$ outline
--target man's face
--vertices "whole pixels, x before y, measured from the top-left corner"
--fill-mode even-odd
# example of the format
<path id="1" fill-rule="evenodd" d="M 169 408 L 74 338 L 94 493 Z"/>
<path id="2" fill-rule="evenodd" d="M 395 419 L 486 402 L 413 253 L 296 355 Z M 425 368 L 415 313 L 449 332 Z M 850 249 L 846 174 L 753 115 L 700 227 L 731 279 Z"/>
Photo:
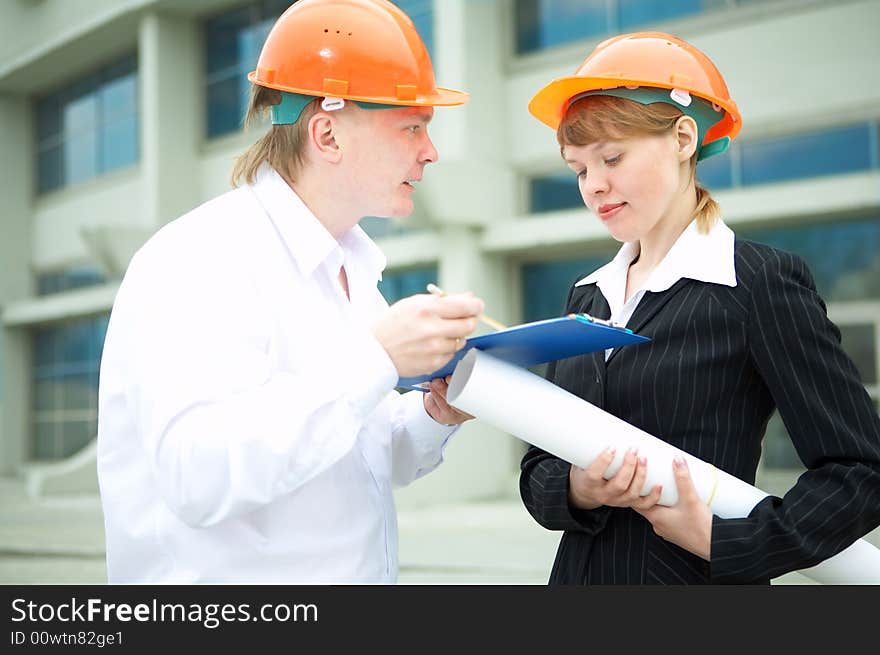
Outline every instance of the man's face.
<path id="1" fill-rule="evenodd" d="M 343 159 L 348 181 L 348 195 L 361 215 L 400 218 L 408 216 L 414 209 L 413 195 L 416 185 L 421 181 L 425 165 L 438 160 L 438 153 L 428 134 L 427 127 L 433 115 L 433 107 L 408 107 L 380 110 L 356 108 L 356 129 L 348 131 L 343 153 Z"/>

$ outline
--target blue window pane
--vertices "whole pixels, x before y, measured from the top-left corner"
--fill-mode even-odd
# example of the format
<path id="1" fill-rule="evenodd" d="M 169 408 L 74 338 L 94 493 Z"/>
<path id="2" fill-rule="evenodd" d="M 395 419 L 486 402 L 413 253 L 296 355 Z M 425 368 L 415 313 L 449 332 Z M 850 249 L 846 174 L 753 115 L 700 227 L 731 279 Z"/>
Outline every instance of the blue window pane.
<path id="1" fill-rule="evenodd" d="M 242 57 L 240 49 L 239 33 L 254 20 L 254 7 L 250 6 L 228 12 L 206 21 L 205 26 L 206 54 L 206 61 L 207 73 L 226 72 L 230 69 L 239 70 Z"/>
<path id="2" fill-rule="evenodd" d="M 255 70 L 262 47 L 269 33 L 278 16 L 272 16 L 261 20 L 254 25 L 244 28 L 239 35 L 239 48 L 241 69 L 245 73 Z"/>
<path id="3" fill-rule="evenodd" d="M 91 322 L 83 321 L 59 328 L 59 342 L 60 348 L 57 354 L 62 362 L 66 364 L 79 364 L 90 361 L 91 340 L 90 335 L 92 329 Z"/>
<path id="4" fill-rule="evenodd" d="M 708 9 L 722 7 L 726 4 L 726 0 L 619 0 L 619 27 L 622 32 L 634 27 L 641 27 L 651 23 L 659 22 L 684 16 L 700 13 Z"/>
<path id="5" fill-rule="evenodd" d="M 216 136 L 239 130 L 242 124 L 247 104 L 247 94 L 243 93 L 241 81 L 236 76 L 212 83 L 207 88 L 208 123 L 207 132 L 209 136 Z"/>
<path id="6" fill-rule="evenodd" d="M 104 125 L 100 140 L 101 149 L 100 170 L 104 172 L 136 163 L 138 159 L 138 122 L 136 116 L 130 115 L 115 122 Z"/>
<path id="7" fill-rule="evenodd" d="M 263 0 L 263 16 L 279 16 L 291 6 L 295 4 L 295 0 Z"/>
<path id="8" fill-rule="evenodd" d="M 75 454 L 90 442 L 96 435 L 96 430 L 94 425 L 94 421 L 80 421 L 67 421 L 63 425 L 60 442 L 60 452 L 58 456 L 62 458 L 71 456 Z"/>
<path id="9" fill-rule="evenodd" d="M 136 77 L 132 73 L 121 77 L 117 77 L 106 82 L 99 91 L 99 97 L 103 122 L 110 122 L 124 118 L 132 118 L 137 114 L 136 97 Z"/>
<path id="10" fill-rule="evenodd" d="M 804 258 L 815 280 L 818 292 L 828 301 L 855 301 L 867 299 L 880 299 L 880 216 L 864 220 L 775 228 L 736 230 L 740 237 L 757 241 L 794 253 Z"/>
<path id="11" fill-rule="evenodd" d="M 717 190 L 732 187 L 733 183 L 731 152 L 729 148 L 727 151 L 719 155 L 713 156 L 698 163 L 696 169 L 697 177 L 701 184 L 710 190 Z"/>
<path id="12" fill-rule="evenodd" d="M 96 82 L 90 77 L 88 81 L 78 84 L 64 103 L 63 114 L 64 135 L 68 138 L 81 133 L 94 130 L 98 122 L 98 114 L 99 108 L 97 96 L 95 92 Z"/>
<path id="13" fill-rule="evenodd" d="M 68 184 L 79 182 L 92 178 L 98 173 L 97 136 L 94 132 L 86 132 L 66 140 L 63 154 L 64 164 L 64 181 Z"/>
<path id="14" fill-rule="evenodd" d="M 38 182 L 37 186 L 40 193 L 48 192 L 61 187 L 64 183 L 62 157 L 62 146 L 56 146 L 45 150 L 41 150 L 38 154 L 37 173 L 38 171 Z"/>
<path id="15" fill-rule="evenodd" d="M 394 3 L 400 7 L 412 20 L 431 57 L 433 57 L 433 4 L 432 0 L 394 0 Z"/>
<path id="16" fill-rule="evenodd" d="M 566 297 L 572 284 L 610 261 L 614 255 L 610 254 L 548 262 L 536 262 L 522 265 L 522 293 L 523 321 L 528 322 L 564 315 Z"/>
<path id="17" fill-rule="evenodd" d="M 390 305 L 402 298 L 421 293 L 426 293 L 426 287 L 429 282 L 437 283 L 438 272 L 436 266 L 429 266 L 416 269 L 412 269 L 404 271 L 385 273 L 378 286 L 379 290 Z"/>
<path id="18" fill-rule="evenodd" d="M 532 178 L 530 184 L 529 209 L 530 213 L 536 213 L 584 207 L 584 203 L 579 190 L 576 176 L 572 173 L 558 173 L 556 174 Z"/>
<path id="19" fill-rule="evenodd" d="M 98 386 L 98 370 L 101 350 L 109 316 L 104 315 L 51 327 L 38 329 L 33 332 L 33 406 L 34 412 L 32 452 L 39 459 L 55 459 L 72 455 L 93 439 L 96 434 Z"/>
<path id="20" fill-rule="evenodd" d="M 137 139 L 138 124 L 136 58 L 127 57 L 95 73 L 84 77 L 49 97 L 38 100 L 34 105 L 35 131 L 37 146 L 37 189 L 40 194 L 71 184 L 87 180 L 102 172 L 133 163 L 138 156 Z"/>
<path id="21" fill-rule="evenodd" d="M 526 53 L 585 38 L 610 32 L 605 0 L 517 0 L 515 9 L 516 17 L 516 26 L 517 52 Z"/>
<path id="22" fill-rule="evenodd" d="M 37 459 L 46 460 L 60 458 L 60 439 L 56 438 L 56 424 L 48 421 L 44 421 L 36 420 L 34 427 L 34 441 L 32 454 Z"/>
<path id="23" fill-rule="evenodd" d="M 56 354 L 55 349 L 56 345 L 55 332 L 51 330 L 38 330 L 34 332 L 33 349 L 33 362 L 35 367 L 43 367 L 52 364 L 56 358 Z"/>
<path id="24" fill-rule="evenodd" d="M 867 123 L 810 133 L 765 140 L 742 144 L 743 185 L 751 185 L 824 175 L 866 170 L 871 167 L 871 149 L 870 130 Z"/>
<path id="25" fill-rule="evenodd" d="M 62 128 L 61 110 L 58 96 L 52 96 L 37 101 L 36 106 L 36 128 L 38 144 L 41 145 L 52 139 L 56 139 L 61 136 Z"/>
<path id="26" fill-rule="evenodd" d="M 250 89 L 247 73 L 255 69 L 265 39 L 278 17 L 294 3 L 275 0 L 265 0 L 213 17 L 205 22 L 206 62 L 207 85 L 206 89 L 207 135 L 211 137 L 237 131 L 241 128 L 247 106 Z"/>
<path id="27" fill-rule="evenodd" d="M 59 273 L 49 273 L 40 275 L 38 279 L 38 286 L 39 294 L 43 295 L 96 285 L 104 282 L 104 276 L 96 269 L 84 266 L 82 267 L 69 269 Z"/>

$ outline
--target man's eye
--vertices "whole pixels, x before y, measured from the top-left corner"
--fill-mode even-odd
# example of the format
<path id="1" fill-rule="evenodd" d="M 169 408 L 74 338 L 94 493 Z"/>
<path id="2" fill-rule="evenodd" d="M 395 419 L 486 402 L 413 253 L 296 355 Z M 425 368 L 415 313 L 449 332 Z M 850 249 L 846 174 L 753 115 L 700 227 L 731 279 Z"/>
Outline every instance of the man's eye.
<path id="1" fill-rule="evenodd" d="M 612 157 L 605 160 L 606 165 L 611 166 L 613 166 L 620 162 L 620 155 L 616 156 Z"/>
<path id="2" fill-rule="evenodd" d="M 587 169 L 583 169 L 577 172 L 577 177 L 580 179 L 585 178 L 587 174 Z"/>
<path id="3" fill-rule="evenodd" d="M 420 125 L 413 125 L 408 128 L 410 132 L 414 134 L 420 129 Z"/>

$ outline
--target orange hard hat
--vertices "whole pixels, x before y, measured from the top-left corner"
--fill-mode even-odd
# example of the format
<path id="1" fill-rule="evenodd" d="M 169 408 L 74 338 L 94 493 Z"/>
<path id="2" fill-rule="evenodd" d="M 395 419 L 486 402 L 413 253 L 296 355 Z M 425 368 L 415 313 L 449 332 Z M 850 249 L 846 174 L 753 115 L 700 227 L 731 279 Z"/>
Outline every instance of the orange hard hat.
<path id="1" fill-rule="evenodd" d="M 539 120 L 552 128 L 557 129 L 572 99 L 587 92 L 626 87 L 648 87 L 685 91 L 710 103 L 723 115 L 706 133 L 703 144 L 723 139 L 733 140 L 741 130 L 742 118 L 717 67 L 702 51 L 675 36 L 660 32 L 637 32 L 617 36 L 600 43 L 579 67 L 573 76 L 558 78 L 543 88 L 533 97 L 528 106 L 529 111 Z"/>
<path id="2" fill-rule="evenodd" d="M 255 84 L 283 91 L 318 97 L 331 97 L 381 104 L 409 106 L 443 106 L 464 104 L 469 96 L 465 92 L 436 87 L 430 56 L 411 19 L 389 0 L 299 0 L 281 15 L 270 31 L 262 49 L 256 69 L 247 76 Z"/>

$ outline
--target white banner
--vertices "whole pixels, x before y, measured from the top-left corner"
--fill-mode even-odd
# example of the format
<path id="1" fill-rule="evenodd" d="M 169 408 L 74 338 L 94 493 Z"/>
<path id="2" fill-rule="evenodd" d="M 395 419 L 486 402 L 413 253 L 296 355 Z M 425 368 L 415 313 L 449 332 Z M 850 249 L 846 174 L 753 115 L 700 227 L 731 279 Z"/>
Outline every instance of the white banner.
<path id="1" fill-rule="evenodd" d="M 609 479 L 620 468 L 626 451 L 635 445 L 648 462 L 647 476 L 641 494 L 646 495 L 657 483 L 663 486 L 660 504 L 670 506 L 677 502 L 678 496 L 671 461 L 678 455 L 686 459 L 698 493 L 715 515 L 724 518 L 745 518 L 754 506 L 768 494 L 649 434 L 602 410 L 525 369 L 513 365 L 473 348 L 461 360 L 454 371 L 447 394 L 447 400 L 458 409 L 582 468 L 588 467 L 602 451 L 611 446 L 617 448 L 615 458 L 604 475 Z M 880 550 L 861 538 L 836 556 L 799 573 L 823 584 L 880 584 Z"/>

